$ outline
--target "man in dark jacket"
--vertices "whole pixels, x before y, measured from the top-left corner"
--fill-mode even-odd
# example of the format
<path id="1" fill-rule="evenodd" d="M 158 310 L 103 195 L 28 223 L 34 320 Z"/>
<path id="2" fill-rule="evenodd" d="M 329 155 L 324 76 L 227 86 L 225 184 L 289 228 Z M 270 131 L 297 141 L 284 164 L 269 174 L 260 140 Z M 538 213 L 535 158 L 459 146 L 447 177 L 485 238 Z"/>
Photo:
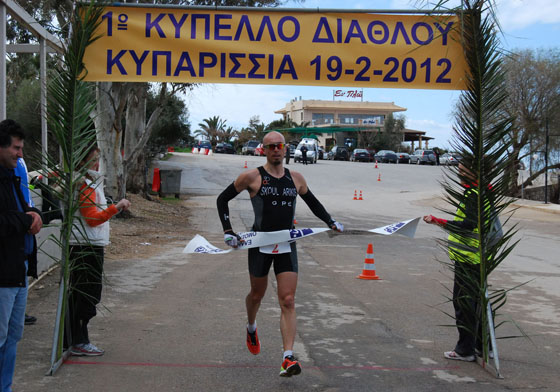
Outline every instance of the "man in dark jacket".
<path id="1" fill-rule="evenodd" d="M 12 120 L 5 120 L 0 123 L 0 391 L 10 391 L 15 367 L 17 344 L 23 334 L 25 311 L 27 296 L 27 274 L 37 275 L 36 251 L 33 236 L 39 232 L 42 226 L 42 219 L 39 211 L 26 203 L 20 187 L 20 178 L 15 176 L 14 169 L 16 168 L 18 159 L 23 157 L 24 134 L 21 126 Z"/>

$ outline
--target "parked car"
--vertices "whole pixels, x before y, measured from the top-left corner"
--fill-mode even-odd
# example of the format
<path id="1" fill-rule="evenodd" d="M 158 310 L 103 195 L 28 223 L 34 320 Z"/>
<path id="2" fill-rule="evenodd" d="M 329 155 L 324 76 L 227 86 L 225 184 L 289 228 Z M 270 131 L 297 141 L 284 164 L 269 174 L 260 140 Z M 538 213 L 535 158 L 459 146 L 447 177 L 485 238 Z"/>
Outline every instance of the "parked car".
<path id="1" fill-rule="evenodd" d="M 375 161 L 375 157 L 376 151 L 373 149 L 367 149 L 367 150 L 370 155 L 370 162 L 374 162 Z"/>
<path id="2" fill-rule="evenodd" d="M 318 143 L 316 139 L 303 138 L 300 142 L 296 148 L 294 155 L 294 162 L 302 161 L 302 156 L 301 149 L 304 144 L 307 148 L 306 160 L 310 163 L 316 163 L 318 159 Z"/>
<path id="3" fill-rule="evenodd" d="M 242 155 L 255 155 L 255 152 L 256 146 L 257 148 L 260 143 L 260 142 L 256 140 L 252 140 L 245 143 L 245 144 L 242 148 Z"/>
<path id="4" fill-rule="evenodd" d="M 318 151 L 318 159 L 324 159 L 328 158 L 325 156 L 327 155 L 323 147 L 319 146 Z"/>
<path id="5" fill-rule="evenodd" d="M 209 150 L 213 149 L 210 141 L 202 140 L 204 141 L 198 141 L 194 146 L 194 147 L 199 149 L 199 152 L 201 148 L 203 148 Z"/>
<path id="6" fill-rule="evenodd" d="M 435 165 L 436 163 L 436 158 L 434 153 L 432 150 L 422 149 L 418 149 L 411 155 L 410 156 L 410 163 L 413 164 L 417 164 L 419 165 L 424 164 L 428 164 Z"/>
<path id="7" fill-rule="evenodd" d="M 370 162 L 371 158 L 369 152 L 365 149 L 354 149 L 350 157 L 350 161 L 356 162 Z"/>
<path id="8" fill-rule="evenodd" d="M 333 147 L 329 153 L 329 159 L 334 160 L 342 160 L 346 161 L 349 160 L 350 155 L 347 147 L 345 146 L 333 146 Z"/>
<path id="9" fill-rule="evenodd" d="M 290 152 L 290 158 L 294 158 L 296 148 L 297 147 L 292 144 L 287 145 L 289 146 Z"/>
<path id="10" fill-rule="evenodd" d="M 215 153 L 233 154 L 236 152 L 235 151 L 232 145 L 228 143 L 218 143 L 216 144 Z"/>
<path id="11" fill-rule="evenodd" d="M 440 156 L 440 164 L 443 165 L 458 165 L 460 162 L 461 158 L 460 154 L 456 153 L 446 153 Z"/>
<path id="12" fill-rule="evenodd" d="M 408 153 L 402 152 L 397 152 L 398 163 L 410 163 L 410 156 Z"/>
<path id="13" fill-rule="evenodd" d="M 396 164 L 398 159 L 397 155 L 394 151 L 390 150 L 381 150 L 376 154 L 375 155 L 375 159 L 377 162 L 384 163 L 394 163 Z"/>
<path id="14" fill-rule="evenodd" d="M 260 144 L 256 147 L 253 155 L 258 156 L 265 156 L 264 147 L 263 143 L 258 143 Z"/>

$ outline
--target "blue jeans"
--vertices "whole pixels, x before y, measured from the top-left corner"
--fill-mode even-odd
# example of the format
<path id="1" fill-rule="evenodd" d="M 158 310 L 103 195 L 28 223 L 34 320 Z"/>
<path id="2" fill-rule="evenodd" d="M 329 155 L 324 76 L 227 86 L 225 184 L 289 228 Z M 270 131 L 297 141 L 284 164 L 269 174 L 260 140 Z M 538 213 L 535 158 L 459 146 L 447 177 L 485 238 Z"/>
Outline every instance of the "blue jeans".
<path id="1" fill-rule="evenodd" d="M 23 334 L 27 296 L 28 290 L 26 281 L 25 287 L 0 287 L 0 392 L 11 392 L 11 387 L 15 368 L 17 347 L 17 342 L 22 339 Z"/>

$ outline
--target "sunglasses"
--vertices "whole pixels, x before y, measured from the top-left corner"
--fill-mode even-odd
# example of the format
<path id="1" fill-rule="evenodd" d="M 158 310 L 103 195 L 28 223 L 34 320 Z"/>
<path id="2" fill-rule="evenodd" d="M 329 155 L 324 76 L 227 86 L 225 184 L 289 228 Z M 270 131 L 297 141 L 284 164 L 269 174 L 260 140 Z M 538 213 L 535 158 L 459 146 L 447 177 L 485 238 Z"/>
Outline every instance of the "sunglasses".
<path id="1" fill-rule="evenodd" d="M 274 143 L 270 144 L 264 145 L 264 147 L 270 150 L 274 150 L 275 148 L 279 150 L 280 150 L 284 149 L 285 145 L 285 143 Z"/>

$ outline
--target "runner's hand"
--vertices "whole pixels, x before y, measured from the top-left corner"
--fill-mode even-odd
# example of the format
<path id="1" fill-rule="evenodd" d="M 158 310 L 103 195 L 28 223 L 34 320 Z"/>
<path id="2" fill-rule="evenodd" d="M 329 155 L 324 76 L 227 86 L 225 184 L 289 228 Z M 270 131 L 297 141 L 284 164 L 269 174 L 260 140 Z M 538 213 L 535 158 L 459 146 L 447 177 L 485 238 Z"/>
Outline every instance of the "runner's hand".
<path id="1" fill-rule="evenodd" d="M 343 232 L 344 230 L 344 226 L 340 223 L 336 221 L 332 221 L 331 226 L 330 224 L 331 229 L 332 229 L 339 232 Z"/>
<path id="2" fill-rule="evenodd" d="M 243 242 L 240 236 L 235 233 L 232 231 L 233 232 L 224 233 L 224 242 L 229 246 L 235 248 L 237 248 L 239 244 Z"/>

